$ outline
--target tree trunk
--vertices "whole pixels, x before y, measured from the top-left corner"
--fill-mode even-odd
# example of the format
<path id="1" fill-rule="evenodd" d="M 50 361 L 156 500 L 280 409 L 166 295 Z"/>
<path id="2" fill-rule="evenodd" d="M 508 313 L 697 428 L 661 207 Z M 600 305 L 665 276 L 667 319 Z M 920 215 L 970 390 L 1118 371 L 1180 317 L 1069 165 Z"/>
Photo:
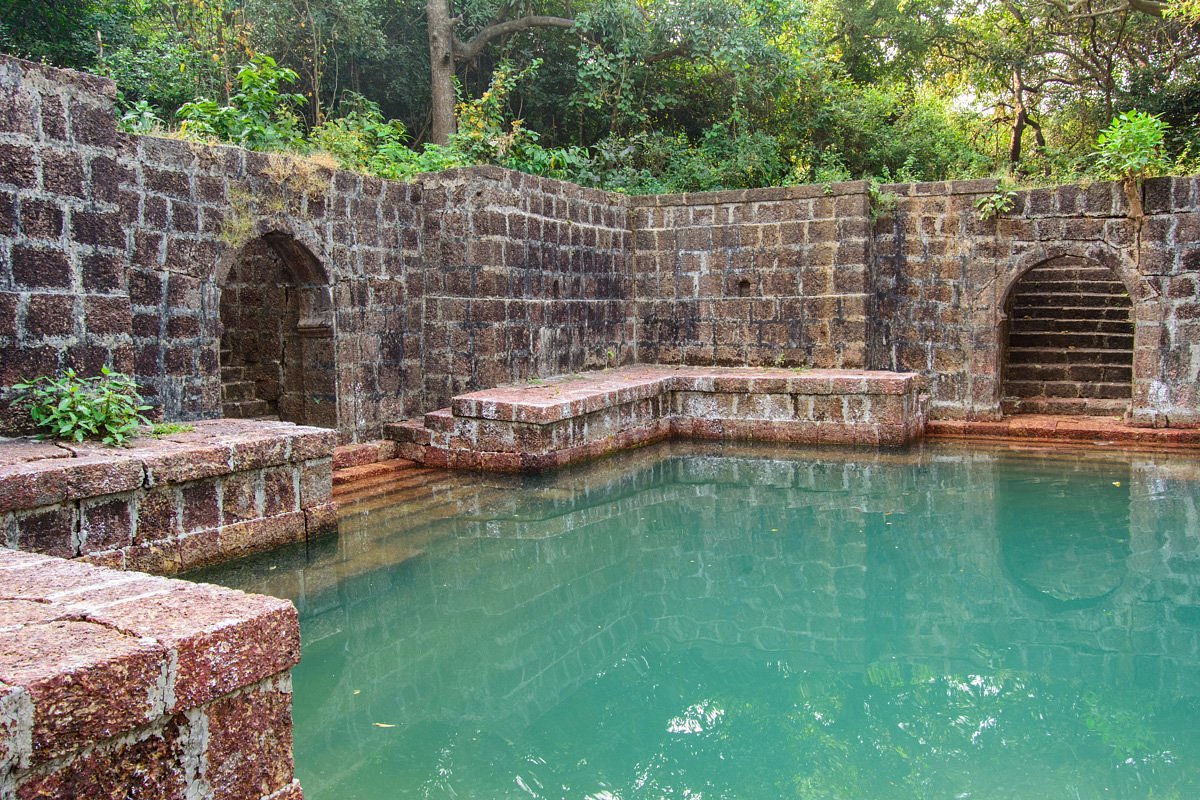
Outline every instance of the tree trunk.
<path id="1" fill-rule="evenodd" d="M 449 0 L 426 0 L 426 5 L 431 71 L 431 142 L 442 145 L 448 144 L 450 136 L 455 132 L 455 98 L 454 82 L 455 70 L 454 47 L 454 21 L 451 16 Z"/>

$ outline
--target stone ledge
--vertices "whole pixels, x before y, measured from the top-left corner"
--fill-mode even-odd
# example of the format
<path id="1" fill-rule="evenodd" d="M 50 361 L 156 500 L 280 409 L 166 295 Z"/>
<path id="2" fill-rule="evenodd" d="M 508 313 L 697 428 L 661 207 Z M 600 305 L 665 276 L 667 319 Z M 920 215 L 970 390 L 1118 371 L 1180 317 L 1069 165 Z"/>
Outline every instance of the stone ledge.
<path id="1" fill-rule="evenodd" d="M 993 421 L 947 420 L 929 421 L 925 433 L 929 438 L 950 439 L 970 439 L 1018 442 L 1022 444 L 1047 444 L 1064 443 L 1139 448 L 1200 449 L 1200 428 L 1152 428 L 1128 424 L 1114 417 L 1072 416 L 1041 414 L 1020 414 Z"/>
<path id="2" fill-rule="evenodd" d="M 332 491 L 332 460 L 336 437 L 333 431 L 264 420 L 218 420 L 194 423 L 194 430 L 157 439 L 137 439 L 128 448 L 111 448 L 88 443 L 49 443 L 26 439 L 0 439 L 0 545 L 14 549 L 87 560 L 101 565 L 170 574 L 327 533 L 336 528 Z"/>
<path id="3" fill-rule="evenodd" d="M 223 796 L 264 797 L 292 786 L 290 691 L 287 674 L 300 655 L 298 617 L 290 602 L 227 589 L 108 569 L 36 554 L 0 549 L 0 796 L 42 796 L 45 789 L 55 796 L 80 796 L 99 779 L 107 795 L 123 796 L 143 782 L 150 765 L 138 762 L 142 742 L 155 742 L 153 770 L 163 782 L 154 796 L 183 798 L 206 783 Z M 214 744 L 234 737 L 245 748 L 255 748 L 255 730 L 274 741 L 269 753 L 245 753 L 263 756 L 263 774 L 224 773 L 212 757 Z M 266 703 L 274 712 L 258 714 L 250 726 L 241 718 Z"/>
<path id="4" fill-rule="evenodd" d="M 552 468 L 672 436 L 800 443 L 829 443 L 883 446 L 904 444 L 922 435 L 925 416 L 920 377 L 914 374 L 877 371 L 694 367 L 639 365 L 592 373 L 561 376 L 523 386 L 502 387 L 456 396 L 449 408 L 426 414 L 424 419 L 386 425 L 384 433 L 398 442 L 397 455 L 432 466 L 518 472 Z"/>

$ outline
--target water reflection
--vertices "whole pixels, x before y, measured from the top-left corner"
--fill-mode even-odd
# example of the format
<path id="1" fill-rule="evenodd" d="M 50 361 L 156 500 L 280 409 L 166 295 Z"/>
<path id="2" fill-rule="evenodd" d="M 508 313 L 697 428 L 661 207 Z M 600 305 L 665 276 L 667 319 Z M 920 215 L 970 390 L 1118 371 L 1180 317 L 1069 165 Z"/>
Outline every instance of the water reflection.
<path id="1" fill-rule="evenodd" d="M 898 453 L 772 451 L 734 446 L 714 450 L 675 444 L 544 478 L 521 480 L 423 474 L 388 498 L 368 498 L 350 510 L 339 537 L 308 551 L 300 547 L 203 575 L 205 579 L 293 598 L 301 609 L 305 659 L 294 674 L 297 767 L 309 797 L 1013 797 L 1191 797 L 1200 792 L 1197 714 L 1200 682 L 1200 560 L 1196 466 L 1185 459 L 1119 454 L 1039 455 L 929 447 Z"/>

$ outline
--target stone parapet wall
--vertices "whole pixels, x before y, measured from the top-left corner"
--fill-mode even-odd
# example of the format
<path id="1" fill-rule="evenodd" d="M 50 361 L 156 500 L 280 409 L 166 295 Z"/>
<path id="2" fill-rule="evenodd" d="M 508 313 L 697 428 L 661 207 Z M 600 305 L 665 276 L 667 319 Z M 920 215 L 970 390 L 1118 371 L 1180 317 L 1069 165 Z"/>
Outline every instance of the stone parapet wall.
<path id="1" fill-rule="evenodd" d="M 196 424 L 194 431 L 152 440 L 138 440 L 128 449 L 19 440 L 0 441 L 0 533 L 5 547 L 125 569 L 171 574 L 336 531 L 337 521 L 332 495 L 333 432 L 283 423 L 222 421 Z"/>
<path id="2" fill-rule="evenodd" d="M 867 185 L 860 181 L 823 187 L 805 186 L 632 198 L 631 214 L 638 321 L 638 359 L 644 362 L 720 365 L 789 366 L 860 369 L 867 366 L 869 272 L 871 247 Z"/>
<path id="3" fill-rule="evenodd" d="M 164 798 L 222 797 L 252 800 L 300 800 L 303 794 L 293 775 L 290 668 L 300 659 L 298 616 L 290 602 L 227 589 L 105 569 L 76 562 L 0 549 L 0 796 L 18 798 Z"/>
<path id="4" fill-rule="evenodd" d="M 1019 192 L 1012 212 L 980 221 L 973 203 L 996 187 L 991 180 L 884 185 L 897 201 L 889 214 L 862 182 L 650 197 L 625 197 L 491 167 L 452 170 L 406 184 L 328 169 L 302 159 L 116 132 L 111 82 L 0 56 L 0 394 L 18 380 L 70 365 L 90 373 L 106 362 L 135 375 L 166 419 L 207 419 L 223 415 L 222 343 L 288 338 L 287 364 L 230 362 L 226 389 L 241 414 L 272 406 L 291 421 L 338 428 L 341 444 L 378 439 L 385 424 L 445 405 L 456 394 L 541 376 L 640 362 L 918 371 L 930 381 L 932 418 L 993 419 L 1001 413 L 1006 311 L 1011 286 L 1028 270 L 1055 258 L 1081 259 L 1113 271 L 1132 299 L 1135 332 L 1130 418 L 1146 426 L 1200 425 L 1200 322 L 1200 178 L 1148 180 L 1144 189 L 1145 219 L 1133 220 L 1121 185 L 1106 183 Z M 273 261 L 278 301 L 255 298 L 253 259 Z M 273 301 L 290 330 L 246 330 Z M 23 429 L 0 396 L 0 432 Z"/>

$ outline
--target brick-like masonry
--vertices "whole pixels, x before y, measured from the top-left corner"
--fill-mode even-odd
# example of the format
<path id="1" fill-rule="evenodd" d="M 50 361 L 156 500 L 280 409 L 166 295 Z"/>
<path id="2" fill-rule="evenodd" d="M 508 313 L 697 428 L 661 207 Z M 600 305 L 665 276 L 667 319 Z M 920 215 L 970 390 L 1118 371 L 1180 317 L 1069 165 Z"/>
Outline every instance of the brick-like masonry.
<path id="1" fill-rule="evenodd" d="M 423 420 L 386 426 L 388 434 L 398 442 L 397 454 L 433 466 L 515 472 L 551 468 L 673 436 L 704 439 L 732 439 L 800 443 L 903 445 L 921 436 L 925 423 L 925 398 L 920 395 L 921 379 L 917 374 L 856 370 L 793 370 L 772 368 L 696 367 L 642 365 L 559 377 L 531 384 L 483 390 L 454 397 L 450 407 L 425 415 Z"/>
<path id="2" fill-rule="evenodd" d="M 290 668 L 300 659 L 299 625 L 295 608 L 287 601 L 38 555 L 0 549 L 0 796 L 18 798 L 162 798 L 218 797 L 251 800 L 301 800 L 301 788 L 293 776 Z"/>
<path id="3" fill-rule="evenodd" d="M 981 222 L 972 203 L 996 188 L 992 180 L 890 185 L 896 209 L 876 220 L 866 183 L 629 198 L 489 167 L 449 171 L 407 185 L 328 169 L 287 157 L 116 133 L 113 85 L 104 80 L 0 56 L 0 432 L 23 429 L 2 400 L 14 381 L 70 365 L 89 372 L 108 362 L 135 375 L 166 419 L 201 419 L 274 410 L 292 422 L 336 426 L 341 444 L 379 439 L 384 425 L 447 404 L 455 395 L 541 376 L 638 363 L 866 369 L 919 372 L 928 382 L 930 419 L 994 420 L 1001 416 L 1012 288 L 1032 268 L 1066 259 L 1128 294 L 1133 330 L 1129 389 L 1105 390 L 1106 410 L 1144 426 L 1192 426 L 1200 419 L 1200 178 L 1166 178 L 1146 182 L 1143 221 L 1132 220 L 1123 189 L 1113 182 L 1020 192 L 1012 213 Z"/>
<path id="4" fill-rule="evenodd" d="M 277 422 L 224 420 L 195 423 L 195 430 L 154 439 L 137 439 L 129 449 L 17 439 L 0 440 L 0 535 L 4 547 L 86 561 L 116 568 L 171 574 L 336 531 L 337 517 L 331 494 L 333 431 Z"/>

